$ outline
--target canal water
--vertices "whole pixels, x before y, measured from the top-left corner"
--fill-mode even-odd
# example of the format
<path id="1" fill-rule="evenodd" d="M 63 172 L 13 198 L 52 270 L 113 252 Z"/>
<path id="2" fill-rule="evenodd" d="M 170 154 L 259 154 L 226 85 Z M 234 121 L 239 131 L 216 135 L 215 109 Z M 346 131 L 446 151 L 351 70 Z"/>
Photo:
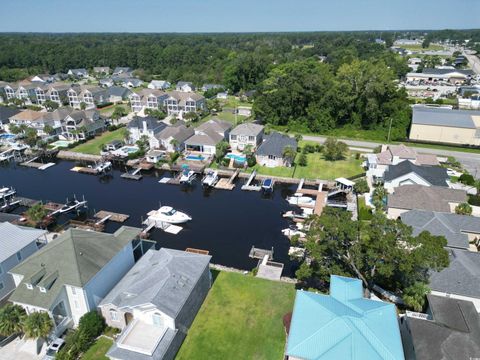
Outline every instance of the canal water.
<path id="1" fill-rule="evenodd" d="M 17 195 L 34 199 L 64 203 L 66 199 L 74 194 L 79 198 L 84 197 L 88 202 L 89 212 L 105 210 L 131 215 L 123 225 L 141 227 L 141 222 L 149 211 L 158 208 L 160 204 L 171 206 L 192 216 L 193 221 L 181 225 L 185 228 L 177 235 L 168 234 L 158 229 L 152 230 L 150 238 L 157 242 L 157 248 L 165 247 L 183 250 L 189 247 L 208 250 L 212 256 L 212 262 L 241 269 L 250 270 L 256 266 L 257 260 L 250 259 L 248 255 L 252 245 L 259 248 L 268 249 L 274 248 L 274 260 L 285 264 L 283 276 L 292 276 L 296 266 L 288 258 L 289 241 L 280 231 L 289 226 L 289 221 L 281 216 L 281 212 L 293 209 L 284 198 L 294 192 L 296 186 L 276 183 L 273 195 L 266 197 L 259 192 L 241 191 L 242 179 L 237 180 L 237 185 L 233 191 L 211 189 L 205 191 L 198 180 L 189 188 L 177 185 L 162 184 L 158 182 L 163 176 L 171 176 L 169 172 L 153 171 L 138 181 L 122 179 L 120 170 L 114 170 L 110 176 L 103 178 L 69 171 L 76 164 L 68 161 L 59 161 L 56 165 L 43 171 L 12 164 L 0 167 L 0 186 L 13 186 L 17 191 Z M 121 224 L 108 222 L 106 232 L 114 232 Z"/>

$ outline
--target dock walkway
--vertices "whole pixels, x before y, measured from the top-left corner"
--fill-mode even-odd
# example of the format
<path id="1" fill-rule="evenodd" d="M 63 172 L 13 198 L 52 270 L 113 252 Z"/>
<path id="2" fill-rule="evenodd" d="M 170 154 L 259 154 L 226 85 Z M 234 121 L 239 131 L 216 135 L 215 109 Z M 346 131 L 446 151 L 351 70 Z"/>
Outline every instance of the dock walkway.
<path id="1" fill-rule="evenodd" d="M 95 218 L 100 220 L 101 221 L 111 220 L 112 221 L 122 223 L 126 221 L 130 216 L 125 214 L 117 213 L 104 210 L 101 210 L 94 215 Z"/>
<path id="2" fill-rule="evenodd" d="M 71 151 L 62 150 L 58 152 L 57 157 L 61 159 L 78 161 L 97 162 L 102 160 L 102 156 L 100 155 L 96 155 L 80 153 L 75 152 Z"/>

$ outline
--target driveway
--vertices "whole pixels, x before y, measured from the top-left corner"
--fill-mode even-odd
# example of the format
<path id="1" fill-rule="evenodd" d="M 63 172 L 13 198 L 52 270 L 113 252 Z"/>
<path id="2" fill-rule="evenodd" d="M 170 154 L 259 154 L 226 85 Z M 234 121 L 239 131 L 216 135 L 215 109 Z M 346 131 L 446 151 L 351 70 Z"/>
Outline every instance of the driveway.
<path id="1" fill-rule="evenodd" d="M 25 340 L 17 338 L 11 342 L 0 349 L 0 359 L 5 360 L 41 360 L 45 353 L 45 345 L 39 355 L 36 354 L 36 340 Z"/>
<path id="2" fill-rule="evenodd" d="M 441 156 L 454 156 L 464 167 L 467 170 L 476 178 L 480 178 L 480 151 L 477 153 L 470 153 L 458 151 L 426 148 L 416 146 L 412 144 L 406 144 L 410 147 L 416 148 L 419 153 L 429 154 L 433 154 Z M 358 150 L 358 148 L 371 149 L 378 147 L 381 144 L 377 143 L 359 140 L 349 140 L 339 139 L 346 143 L 352 149 Z M 322 136 L 303 135 L 303 140 L 311 141 L 321 143 L 325 141 L 326 137 Z"/>

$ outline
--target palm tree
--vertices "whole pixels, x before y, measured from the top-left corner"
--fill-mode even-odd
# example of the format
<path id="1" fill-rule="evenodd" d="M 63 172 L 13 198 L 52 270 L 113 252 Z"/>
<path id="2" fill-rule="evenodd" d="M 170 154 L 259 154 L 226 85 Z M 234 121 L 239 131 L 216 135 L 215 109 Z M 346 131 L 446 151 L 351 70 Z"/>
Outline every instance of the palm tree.
<path id="1" fill-rule="evenodd" d="M 0 310 L 0 334 L 4 336 L 9 336 L 14 334 L 23 332 L 23 324 L 26 317 L 26 314 L 23 308 L 18 305 L 8 304 L 1 309 Z"/>
<path id="2" fill-rule="evenodd" d="M 52 330 L 53 328 L 53 323 L 48 313 L 44 312 L 35 312 L 26 317 L 24 323 L 24 327 L 25 335 L 29 338 L 41 338 L 46 339 Z"/>
<path id="3" fill-rule="evenodd" d="M 176 150 L 179 144 L 179 141 L 177 139 L 173 138 L 172 139 L 170 142 L 170 143 L 173 147 L 175 151 Z"/>
<path id="4" fill-rule="evenodd" d="M 294 148 L 290 146 L 286 146 L 283 151 L 283 156 L 285 159 L 287 164 L 291 165 L 293 162 L 297 154 Z"/>

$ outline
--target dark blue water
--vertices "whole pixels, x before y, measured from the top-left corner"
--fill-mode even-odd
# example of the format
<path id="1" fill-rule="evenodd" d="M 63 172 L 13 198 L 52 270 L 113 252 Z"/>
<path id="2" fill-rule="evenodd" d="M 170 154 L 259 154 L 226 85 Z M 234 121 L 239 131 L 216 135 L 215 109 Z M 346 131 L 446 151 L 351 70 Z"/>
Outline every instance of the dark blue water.
<path id="1" fill-rule="evenodd" d="M 284 275 L 291 276 L 295 266 L 288 258 L 289 240 L 281 234 L 281 230 L 289 225 L 289 221 L 281 217 L 281 212 L 292 209 L 284 198 L 294 192 L 294 186 L 276 184 L 274 193 L 266 199 L 260 192 L 241 191 L 240 187 L 244 180 L 239 180 L 233 191 L 221 190 L 204 190 L 198 180 L 191 188 L 158 183 L 161 177 L 171 175 L 165 172 L 153 171 L 138 181 L 122 179 L 118 170 L 112 171 L 112 177 L 104 178 L 69 171 L 76 164 L 66 161 L 59 161 L 58 164 L 44 171 L 20 166 L 10 165 L 0 168 L 0 186 L 14 186 L 19 196 L 46 201 L 65 202 L 66 198 L 75 194 L 79 197 L 85 196 L 90 212 L 102 210 L 107 210 L 130 215 L 124 225 L 141 227 L 141 218 L 145 219 L 147 212 L 158 208 L 160 203 L 188 213 L 193 217 L 193 221 L 182 225 L 184 229 L 177 235 L 169 234 L 157 229 L 152 231 L 150 238 L 157 242 L 157 249 L 162 246 L 183 250 L 189 247 L 208 250 L 213 258 L 211 262 L 242 269 L 251 270 L 258 262 L 247 257 L 252 245 L 266 249 L 274 248 L 274 260 L 285 264 Z M 109 221 L 106 231 L 113 232 L 121 225 Z"/>

